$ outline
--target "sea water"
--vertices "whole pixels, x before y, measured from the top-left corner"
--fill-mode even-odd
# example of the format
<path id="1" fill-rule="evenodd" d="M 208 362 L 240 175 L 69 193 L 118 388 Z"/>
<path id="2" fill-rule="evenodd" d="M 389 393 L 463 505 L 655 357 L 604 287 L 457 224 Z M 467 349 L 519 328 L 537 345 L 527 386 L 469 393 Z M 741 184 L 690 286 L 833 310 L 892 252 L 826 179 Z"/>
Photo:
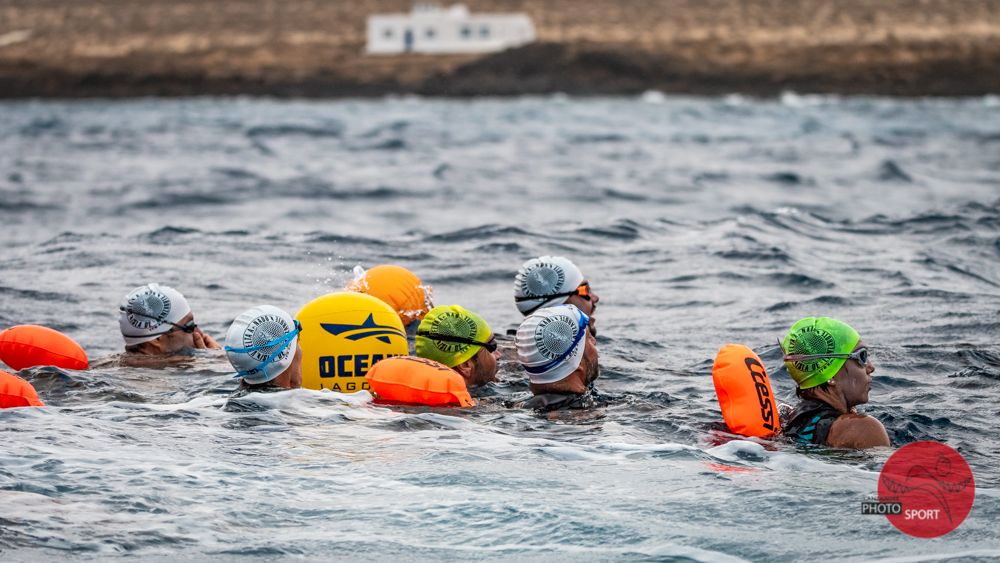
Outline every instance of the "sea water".
<path id="1" fill-rule="evenodd" d="M 653 96 L 630 99 L 546 98 L 459 100 L 281 101 L 248 99 L 4 102 L 0 112 L 0 327 L 29 323 L 51 326 L 79 340 L 98 367 L 81 373 L 41 367 L 23 372 L 49 407 L 0 411 L 0 559 L 13 560 L 77 558 L 226 559 L 245 555 L 325 559 L 678 560 L 988 560 L 1000 554 L 996 425 L 1000 411 L 1000 119 L 994 100 L 841 99 L 790 95 L 774 100 Z M 614 398 L 608 407 L 543 416 L 503 406 L 528 392 L 524 374 L 506 353 L 498 381 L 475 409 L 386 408 L 369 397 L 304 390 L 250 398 L 240 410 L 222 408 L 236 384 L 224 356 L 208 351 L 167 370 L 116 367 L 105 359 L 122 350 L 116 306 L 129 289 L 154 280 L 184 292 L 202 328 L 220 340 L 235 315 L 256 304 L 272 304 L 293 312 L 318 295 L 341 289 L 356 265 L 401 264 L 432 284 L 437 304 L 457 303 L 481 313 L 500 335 L 519 323 L 511 292 L 521 262 L 543 254 L 565 255 L 580 265 L 597 293 L 602 392 Z M 808 315 L 832 315 L 855 325 L 874 354 L 875 372 L 868 413 L 883 421 L 895 447 L 919 440 L 940 440 L 959 450 L 974 470 L 976 505 L 959 529 L 936 541 L 907 537 L 880 516 L 861 516 L 861 503 L 877 490 L 878 472 L 892 451 L 842 452 L 738 440 L 724 432 L 710 376 L 713 355 L 726 342 L 746 343 L 762 356 L 782 402 L 795 402 L 775 341 L 795 320 Z"/>

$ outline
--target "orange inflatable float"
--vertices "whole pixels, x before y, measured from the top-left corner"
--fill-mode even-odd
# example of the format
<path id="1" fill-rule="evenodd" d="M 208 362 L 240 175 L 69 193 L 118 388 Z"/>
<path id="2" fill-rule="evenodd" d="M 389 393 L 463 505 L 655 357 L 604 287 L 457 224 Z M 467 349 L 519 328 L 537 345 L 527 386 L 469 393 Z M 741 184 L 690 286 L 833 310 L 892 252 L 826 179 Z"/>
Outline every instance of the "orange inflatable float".
<path id="1" fill-rule="evenodd" d="M 34 406 L 45 406 L 38 396 L 36 391 L 30 383 L 14 375 L 0 371 L 0 409 L 7 408 Z"/>
<path id="2" fill-rule="evenodd" d="M 422 283 L 419 277 L 406 268 L 394 265 L 379 265 L 364 271 L 359 265 L 356 269 L 356 279 L 344 288 L 348 291 L 368 294 L 385 302 L 396 311 L 405 327 L 414 321 L 420 321 L 433 306 L 431 287 Z"/>
<path id="3" fill-rule="evenodd" d="M 435 361 L 411 356 L 401 356 L 381 360 L 368 371 L 366 378 L 372 391 L 380 400 L 388 402 L 434 406 L 445 406 L 456 405 L 464 407 L 476 406 L 476 402 L 471 398 L 464 380 L 457 372 Z"/>
<path id="4" fill-rule="evenodd" d="M 20 370 L 37 366 L 54 366 L 66 369 L 81 370 L 89 368 L 89 364 L 86 354 L 81 346 L 71 338 L 58 331 L 38 325 L 19 325 L 0 332 L 0 360 L 13 369 Z"/>
<path id="5" fill-rule="evenodd" d="M 711 371 L 718 399 L 724 419 L 730 431 L 736 434 L 765 438 L 774 437 L 780 430 L 777 406 L 766 370 L 759 357 L 747 346 L 735 344 L 726 344 L 717 355 Z"/>

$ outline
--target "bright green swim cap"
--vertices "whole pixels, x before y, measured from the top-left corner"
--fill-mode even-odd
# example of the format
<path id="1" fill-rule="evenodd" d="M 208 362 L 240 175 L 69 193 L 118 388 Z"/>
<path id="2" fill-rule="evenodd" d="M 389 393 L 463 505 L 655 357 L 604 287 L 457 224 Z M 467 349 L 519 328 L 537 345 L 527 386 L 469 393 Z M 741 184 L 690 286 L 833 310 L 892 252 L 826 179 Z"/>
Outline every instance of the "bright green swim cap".
<path id="1" fill-rule="evenodd" d="M 800 320 L 792 326 L 782 342 L 782 346 L 785 355 L 850 354 L 861 338 L 858 332 L 847 324 L 829 317 L 808 317 Z M 844 364 L 846 360 L 838 357 L 801 361 L 786 361 L 785 365 L 789 373 L 800 389 L 806 389 L 818 386 L 832 379 Z"/>
<path id="2" fill-rule="evenodd" d="M 415 340 L 415 349 L 417 356 L 437 361 L 449 367 L 454 367 L 470 359 L 477 354 L 481 347 L 470 342 L 486 343 L 493 333 L 483 318 L 457 305 L 449 306 L 439 306 L 431 309 L 420 323 Z M 468 341 L 460 342 L 434 338 L 435 334 Z"/>

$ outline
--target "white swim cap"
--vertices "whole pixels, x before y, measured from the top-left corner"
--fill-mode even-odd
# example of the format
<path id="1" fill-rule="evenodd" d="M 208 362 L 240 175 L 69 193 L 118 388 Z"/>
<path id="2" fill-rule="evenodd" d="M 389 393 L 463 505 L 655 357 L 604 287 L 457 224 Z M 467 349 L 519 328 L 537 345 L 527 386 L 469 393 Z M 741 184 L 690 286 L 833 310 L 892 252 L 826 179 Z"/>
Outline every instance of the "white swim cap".
<path id="1" fill-rule="evenodd" d="M 295 355 L 300 325 L 287 313 L 279 308 L 267 305 L 260 305 L 244 312 L 234 320 L 227 333 L 224 349 L 231 364 L 239 372 L 235 375 L 250 384 L 261 384 L 276 378 L 292 364 Z"/>
<path id="2" fill-rule="evenodd" d="M 560 305 L 542 309 L 527 317 L 519 327 L 515 339 L 518 359 L 528 373 L 531 382 L 537 384 L 554 383 L 563 379 L 579 367 L 584 354 L 585 340 L 589 318 L 574 305 Z"/>
<path id="3" fill-rule="evenodd" d="M 119 307 L 120 313 L 119 324 L 125 343 L 129 346 L 151 341 L 175 328 L 172 324 L 176 324 L 191 312 L 188 302 L 181 293 L 170 287 L 151 283 L 132 290 L 122 301 Z"/>
<path id="4" fill-rule="evenodd" d="M 572 293 L 584 280 L 584 276 L 577 266 L 565 257 L 543 256 L 529 260 L 522 265 L 516 276 L 514 288 L 515 303 L 521 314 L 528 315 L 541 308 L 565 303 Z"/>

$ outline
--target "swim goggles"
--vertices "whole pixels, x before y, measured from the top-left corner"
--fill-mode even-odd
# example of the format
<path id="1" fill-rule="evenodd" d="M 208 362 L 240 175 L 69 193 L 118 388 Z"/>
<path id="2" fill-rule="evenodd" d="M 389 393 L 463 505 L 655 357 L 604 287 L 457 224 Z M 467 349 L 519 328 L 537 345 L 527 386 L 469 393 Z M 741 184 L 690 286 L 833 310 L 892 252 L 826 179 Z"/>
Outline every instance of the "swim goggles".
<path id="1" fill-rule="evenodd" d="M 559 365 L 571 355 L 572 355 L 580 341 L 582 340 L 587 332 L 587 328 L 590 320 L 588 316 L 581 311 L 579 311 L 578 327 L 572 343 L 560 356 L 545 364 L 537 366 L 524 366 L 524 369 L 530 374 L 539 374 L 544 373 L 554 368 Z"/>
<path id="2" fill-rule="evenodd" d="M 225 352 L 229 352 L 245 354 L 252 352 L 277 346 L 275 350 L 257 366 L 248 370 L 238 371 L 233 378 L 238 378 L 251 376 L 260 372 L 267 376 L 266 367 L 277 359 L 281 354 L 302 331 L 302 326 L 298 320 L 294 320 L 295 329 L 271 341 L 260 345 L 243 348 L 236 348 L 228 346 L 224 347 Z"/>
<path id="3" fill-rule="evenodd" d="M 805 355 L 801 354 L 791 355 L 785 355 L 783 359 L 787 362 L 799 362 L 823 359 L 848 359 L 857 361 L 863 367 L 867 365 L 870 359 L 870 354 L 867 348 L 863 347 L 849 354 L 817 354 Z"/>
<path id="4" fill-rule="evenodd" d="M 416 336 L 422 336 L 433 340 L 479 346 L 485 348 L 488 352 L 492 353 L 496 351 L 498 347 L 496 340 L 495 335 L 491 335 L 490 339 L 486 342 L 482 342 L 457 336 L 417 330 Z"/>
<path id="5" fill-rule="evenodd" d="M 174 328 L 161 332 L 148 334 L 143 336 L 159 336 L 171 333 L 179 330 L 191 335 L 198 326 L 193 319 L 184 325 L 182 325 L 158 318 L 158 317 L 144 313 L 132 310 L 122 306 L 119 310 L 131 315 L 147 318 L 155 321 L 159 324 L 169 324 Z"/>
<path id="6" fill-rule="evenodd" d="M 525 316 L 529 315 L 541 308 L 543 304 L 549 300 L 561 297 L 569 297 L 577 295 L 590 302 L 591 298 L 591 289 L 588 281 L 584 281 L 573 290 L 568 292 L 543 295 L 535 295 L 515 296 L 515 302 L 521 302 L 535 300 L 542 300 L 539 304 L 532 308 L 525 311 Z"/>

